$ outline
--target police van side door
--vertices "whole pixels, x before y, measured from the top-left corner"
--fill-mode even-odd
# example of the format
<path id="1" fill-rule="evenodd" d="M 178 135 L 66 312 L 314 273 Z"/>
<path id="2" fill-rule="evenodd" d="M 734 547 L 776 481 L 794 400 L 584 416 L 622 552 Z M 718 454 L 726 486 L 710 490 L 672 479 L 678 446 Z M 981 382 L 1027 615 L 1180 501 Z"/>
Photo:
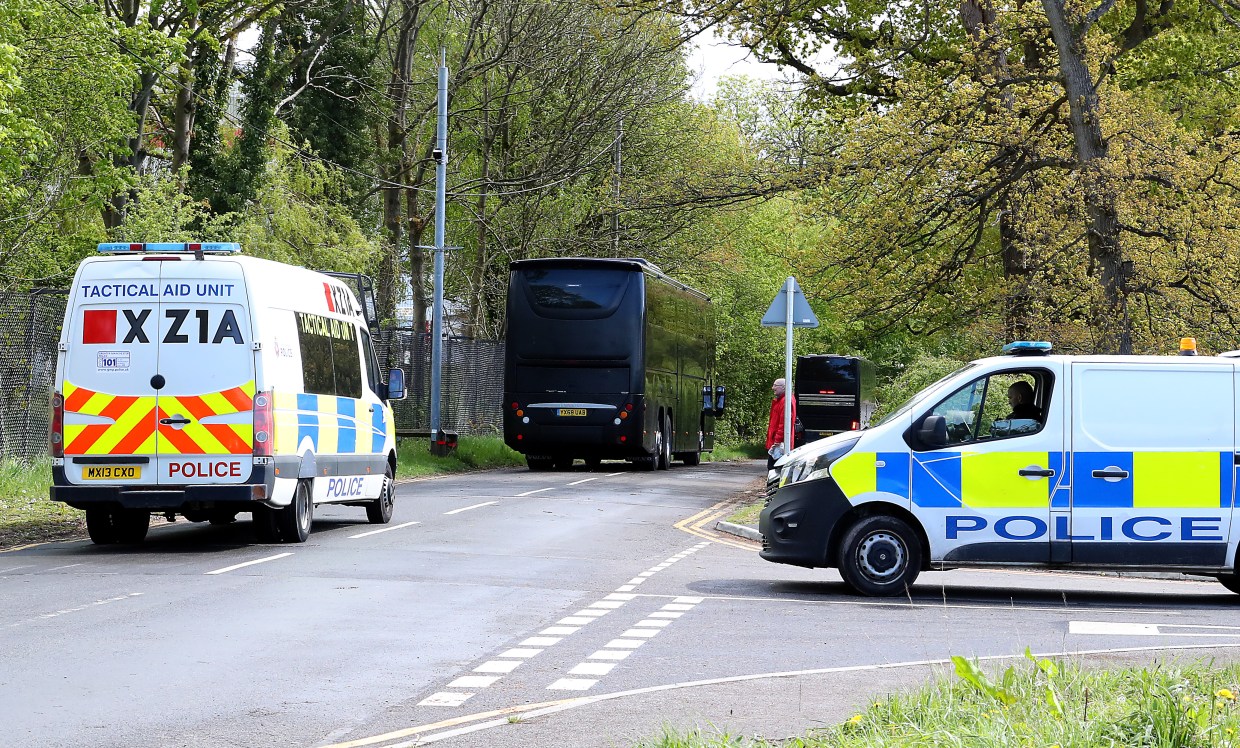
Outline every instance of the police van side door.
<path id="1" fill-rule="evenodd" d="M 1072 562 L 1085 565 L 1222 567 L 1226 564 L 1234 483 L 1235 415 L 1235 374 L 1229 363 L 1169 362 L 1074 362 L 1072 366 L 1072 513 L 1071 532 Z"/>
<path id="2" fill-rule="evenodd" d="M 1052 499 L 1064 478 L 1064 411 L 1061 384 L 1062 364 L 1056 360 L 1017 360 L 981 375 L 940 401 L 913 424 L 910 435 L 921 433 L 925 436 L 911 438 L 911 496 L 914 513 L 925 520 L 934 560 L 952 563 L 1009 563 L 1042 564 L 1051 561 Z M 1008 419 L 1011 409 L 1006 392 L 1018 380 L 1032 385 L 1040 413 L 1038 419 Z M 937 438 L 930 432 L 936 425 L 942 433 Z"/>

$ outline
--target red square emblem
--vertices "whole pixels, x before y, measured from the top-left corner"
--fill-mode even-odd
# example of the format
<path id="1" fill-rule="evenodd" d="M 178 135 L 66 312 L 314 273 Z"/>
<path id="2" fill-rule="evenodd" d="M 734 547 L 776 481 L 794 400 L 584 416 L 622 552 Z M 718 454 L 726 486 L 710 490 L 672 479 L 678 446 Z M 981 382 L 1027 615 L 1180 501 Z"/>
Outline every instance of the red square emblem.
<path id="1" fill-rule="evenodd" d="M 117 312 L 114 308 L 110 310 L 83 310 L 83 324 L 82 343 L 87 344 L 114 344 L 116 340 L 116 324 Z"/>

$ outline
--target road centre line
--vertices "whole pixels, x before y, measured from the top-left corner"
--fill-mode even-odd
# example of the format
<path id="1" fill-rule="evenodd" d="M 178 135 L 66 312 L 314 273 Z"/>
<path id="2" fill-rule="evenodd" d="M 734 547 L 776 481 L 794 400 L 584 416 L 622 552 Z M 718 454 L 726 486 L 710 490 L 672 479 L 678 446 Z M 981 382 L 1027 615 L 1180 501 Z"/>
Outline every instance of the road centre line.
<path id="1" fill-rule="evenodd" d="M 283 553 L 268 557 L 242 563 L 204 573 L 207 575 L 216 575 L 225 573 L 242 568 L 279 559 L 293 555 L 292 551 Z"/>
<path id="2" fill-rule="evenodd" d="M 567 486 L 574 486 L 579 485 L 583 483 L 592 481 L 597 480 L 604 476 L 596 476 L 568 483 Z"/>
<path id="3" fill-rule="evenodd" d="M 83 565 L 82 563 L 74 563 L 50 568 L 45 571 L 54 571 L 64 569 L 71 568 Z"/>
<path id="4" fill-rule="evenodd" d="M 1207 638 L 1240 638 L 1240 627 L 1235 627 L 1182 624 L 1157 624 L 1118 622 L 1079 621 L 1069 621 L 1069 634 L 1084 635 L 1129 636 L 1165 636 Z M 1208 629 L 1205 631 L 1165 631 L 1164 629 Z"/>
<path id="5" fill-rule="evenodd" d="M 102 599 L 71 608 L 61 609 L 53 612 L 41 614 L 33 618 L 8 624 L 8 628 L 16 627 L 26 623 L 55 618 L 68 614 L 83 611 L 92 608 L 116 602 L 125 601 L 135 597 L 141 596 L 145 593 L 138 592 L 135 592 L 110 598 Z"/>
<path id="6" fill-rule="evenodd" d="M 457 509 L 443 513 L 446 516 L 453 515 L 461 513 L 486 506 L 498 504 L 498 501 L 490 501 L 482 503 Z"/>
<path id="7" fill-rule="evenodd" d="M 603 477 L 613 477 L 626 474 L 625 472 L 614 472 L 616 473 L 607 474 Z"/>
<path id="8" fill-rule="evenodd" d="M 548 487 L 540 489 L 534 490 L 522 493 L 516 495 L 517 498 L 520 498 L 543 492 L 548 491 L 554 490 L 559 487 Z"/>
<path id="9" fill-rule="evenodd" d="M 451 726 L 447 721 L 408 728 L 383 735 L 324 747 L 329 748 L 356 748 L 425 733 L 444 727 L 459 725 L 463 726 L 423 736 L 411 741 L 389 744 L 383 748 L 413 748 L 460 736 L 508 725 L 515 719 L 525 721 L 607 701 L 668 691 L 766 679 L 798 677 L 839 673 L 952 665 L 952 660 L 940 659 L 837 667 L 820 669 L 753 674 L 659 685 L 610 693 L 564 699 L 545 706 L 511 707 L 507 709 L 472 715 L 472 720 L 488 720 L 469 724 L 471 714 L 456 718 Z M 1145 652 L 1240 648 L 1240 644 L 1210 645 L 1188 645 L 1136 647 L 1093 650 L 1074 650 L 1034 654 L 1039 658 L 1048 658 Z M 1024 660 L 1024 653 L 1017 655 L 987 655 L 974 657 L 980 661 Z"/>
<path id="10" fill-rule="evenodd" d="M 0 570 L 0 574 L 3 574 L 25 568 L 33 568 L 33 565 L 22 565 L 20 566 L 11 567 L 4 569 Z"/>
<path id="11" fill-rule="evenodd" d="M 390 526 L 375 530 L 373 530 L 350 536 L 349 539 L 357 539 L 385 532 L 401 529 L 420 524 L 420 521 L 412 521 L 396 525 Z"/>
<path id="12" fill-rule="evenodd" d="M 1106 614 L 1152 616 L 1184 616 L 1189 614 L 1181 611 L 1166 609 L 1143 610 L 1138 608 L 1126 609 L 1099 608 L 1076 606 L 1066 606 L 1061 603 L 1042 606 L 1029 605 L 999 604 L 994 605 L 938 602 L 909 603 L 907 598 L 886 602 L 871 600 L 831 600 L 796 598 L 745 596 L 710 596 L 704 599 L 719 601 L 758 602 L 768 605 L 772 603 L 792 603 L 834 606 L 853 606 L 883 608 L 894 608 L 910 610 L 949 609 L 988 611 L 1030 611 L 1050 613 L 1059 613 L 1076 610 L 1088 610 L 1089 614 Z M 667 595 L 647 595 L 657 597 L 667 597 Z M 967 592 L 968 588 L 958 588 Z"/>

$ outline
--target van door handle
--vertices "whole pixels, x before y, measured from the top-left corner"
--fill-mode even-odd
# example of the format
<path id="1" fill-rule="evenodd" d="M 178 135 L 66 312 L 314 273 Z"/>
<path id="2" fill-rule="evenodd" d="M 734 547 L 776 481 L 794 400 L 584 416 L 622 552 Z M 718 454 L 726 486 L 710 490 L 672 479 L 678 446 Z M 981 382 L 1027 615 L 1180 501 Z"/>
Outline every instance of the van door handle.
<path id="1" fill-rule="evenodd" d="M 164 418 L 159 420 L 159 423 L 163 425 L 186 425 L 192 422 L 190 419 L 182 417 L 175 417 L 173 418 Z"/>
<path id="2" fill-rule="evenodd" d="M 1129 478 L 1130 472 L 1120 469 L 1109 469 L 1097 470 L 1093 470 L 1091 474 L 1093 478 L 1099 478 L 1106 479 L 1110 478 L 1117 479 Z"/>
<path id="3" fill-rule="evenodd" d="M 1054 477 L 1055 473 L 1054 469 L 1046 469 L 1035 466 L 1032 466 L 1018 470 L 1018 475 L 1025 477 Z"/>

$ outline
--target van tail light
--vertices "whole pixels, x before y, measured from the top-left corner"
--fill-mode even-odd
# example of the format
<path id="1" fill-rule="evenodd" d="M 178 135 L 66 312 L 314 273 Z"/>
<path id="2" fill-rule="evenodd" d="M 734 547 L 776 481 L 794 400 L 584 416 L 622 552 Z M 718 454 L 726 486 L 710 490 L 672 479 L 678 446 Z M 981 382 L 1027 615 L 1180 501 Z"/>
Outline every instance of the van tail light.
<path id="1" fill-rule="evenodd" d="M 859 422 L 857 421 L 852 421 L 851 426 L 851 430 L 855 430 L 854 431 L 859 429 Z"/>
<path id="2" fill-rule="evenodd" d="M 64 399 L 61 393 L 57 391 L 52 394 L 49 443 L 51 457 L 64 457 L 64 434 L 63 430 L 64 418 Z"/>
<path id="3" fill-rule="evenodd" d="M 253 401 L 253 425 L 254 429 L 253 454 L 257 457 L 271 457 L 274 453 L 274 418 L 273 395 L 272 391 L 263 391 L 255 394 Z"/>

